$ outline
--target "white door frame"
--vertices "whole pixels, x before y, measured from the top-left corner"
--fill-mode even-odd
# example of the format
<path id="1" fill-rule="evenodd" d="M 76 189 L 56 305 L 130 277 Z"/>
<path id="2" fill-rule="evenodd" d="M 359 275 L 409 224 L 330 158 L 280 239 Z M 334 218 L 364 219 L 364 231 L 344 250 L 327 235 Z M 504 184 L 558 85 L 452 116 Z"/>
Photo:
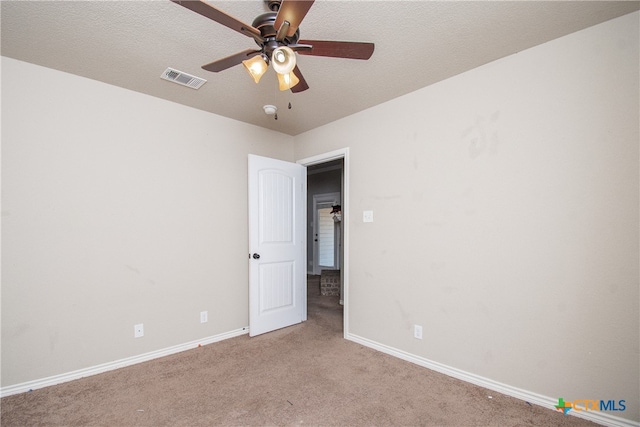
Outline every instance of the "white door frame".
<path id="1" fill-rule="evenodd" d="M 349 178 L 350 174 L 349 165 L 349 147 L 305 158 L 296 162 L 307 167 L 315 164 L 324 163 L 334 160 L 343 159 L 343 174 L 342 183 L 343 187 L 341 191 L 342 197 L 342 224 L 341 222 L 343 241 L 343 262 L 341 266 L 341 277 L 343 288 L 342 294 L 343 310 L 343 337 L 348 340 L 349 332 L 349 234 Z"/>
<path id="2" fill-rule="evenodd" d="M 341 205 L 341 194 L 338 192 L 331 192 L 333 193 L 314 194 L 312 206 L 313 212 L 313 251 L 313 274 L 317 275 L 320 274 L 319 255 L 318 237 L 319 225 L 318 210 L 320 205 L 331 205 L 336 204 Z M 333 269 L 339 269 L 340 247 L 340 242 L 336 239 L 334 242 L 334 265 L 328 268 Z M 334 238 L 336 233 L 334 229 Z"/>

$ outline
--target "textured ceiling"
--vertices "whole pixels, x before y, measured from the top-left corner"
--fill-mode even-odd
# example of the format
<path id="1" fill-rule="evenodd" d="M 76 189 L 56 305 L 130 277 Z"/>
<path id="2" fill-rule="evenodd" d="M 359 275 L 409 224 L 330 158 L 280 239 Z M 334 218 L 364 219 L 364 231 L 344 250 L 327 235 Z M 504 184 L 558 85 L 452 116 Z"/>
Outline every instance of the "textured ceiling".
<path id="1" fill-rule="evenodd" d="M 8 1 L 1 1 L 1 55 L 101 81 L 291 135 L 296 135 L 508 55 L 639 9 L 640 2 L 558 1 L 482 1 L 468 2 L 446 1 L 331 1 L 317 0 L 300 26 L 301 39 L 363 41 L 376 43 L 375 52 L 369 61 L 306 56 L 298 56 L 298 65 L 311 89 L 297 94 L 278 91 L 275 73 L 270 69 L 257 86 L 240 65 L 218 73 L 206 72 L 199 67 L 214 60 L 257 46 L 253 40 L 167 0 L 141 1 Z M 262 0 L 211 1 L 216 6 L 248 24 L 267 9 Z M 167 66 L 209 80 L 202 88 L 196 90 L 159 79 Z M 278 120 L 264 114 L 262 107 L 265 103 L 278 105 Z"/>

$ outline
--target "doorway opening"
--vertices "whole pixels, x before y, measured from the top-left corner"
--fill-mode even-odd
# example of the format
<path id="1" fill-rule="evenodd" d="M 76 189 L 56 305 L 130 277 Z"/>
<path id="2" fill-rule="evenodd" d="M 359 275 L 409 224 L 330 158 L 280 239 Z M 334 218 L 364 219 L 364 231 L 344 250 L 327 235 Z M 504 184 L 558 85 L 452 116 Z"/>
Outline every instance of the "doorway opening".
<path id="1" fill-rule="evenodd" d="M 307 284 L 307 301 L 311 303 L 311 298 L 324 298 L 322 305 L 333 300 L 340 306 L 343 313 L 342 331 L 345 338 L 348 330 L 348 229 L 347 221 L 348 215 L 348 148 L 301 160 L 297 162 L 307 167 Z"/>
<path id="2" fill-rule="evenodd" d="M 308 171 L 307 182 L 311 184 L 312 192 L 308 192 L 308 203 L 311 207 L 307 215 L 309 225 L 307 235 L 308 249 L 308 270 L 308 274 L 320 275 L 323 270 L 340 270 L 341 252 L 341 191 L 326 193 L 313 193 L 314 189 L 322 188 L 322 186 L 333 181 L 341 189 L 341 170 L 337 170 L 340 174 L 333 174 L 323 173 L 315 174 L 313 169 Z"/>

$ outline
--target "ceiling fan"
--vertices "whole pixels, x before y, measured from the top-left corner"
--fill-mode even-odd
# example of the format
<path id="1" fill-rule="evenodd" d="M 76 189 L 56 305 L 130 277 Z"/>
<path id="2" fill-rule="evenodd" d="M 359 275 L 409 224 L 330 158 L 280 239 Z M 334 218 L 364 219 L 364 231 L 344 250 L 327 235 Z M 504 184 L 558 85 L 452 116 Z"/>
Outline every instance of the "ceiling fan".
<path id="1" fill-rule="evenodd" d="M 264 0 L 271 11 L 257 16 L 251 26 L 245 23 L 202 0 L 170 0 L 188 9 L 240 33 L 254 39 L 259 49 L 248 49 L 202 66 L 205 71 L 218 72 L 242 63 L 257 84 L 271 62 L 278 76 L 280 91 L 289 89 L 294 93 L 301 92 L 309 88 L 297 65 L 295 52 L 305 55 L 367 60 L 374 52 L 374 43 L 358 42 L 314 40 L 300 40 L 299 25 L 313 4 L 315 0 Z"/>

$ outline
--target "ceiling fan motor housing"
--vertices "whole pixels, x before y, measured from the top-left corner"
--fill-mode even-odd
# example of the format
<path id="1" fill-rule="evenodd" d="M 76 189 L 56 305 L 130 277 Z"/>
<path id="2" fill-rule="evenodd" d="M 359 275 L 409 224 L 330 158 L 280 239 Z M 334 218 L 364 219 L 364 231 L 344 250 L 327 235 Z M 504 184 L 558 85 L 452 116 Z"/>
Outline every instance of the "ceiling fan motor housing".
<path id="1" fill-rule="evenodd" d="M 274 23 L 276 19 L 277 13 L 275 12 L 267 12 L 256 17 L 251 25 L 259 30 L 264 41 L 260 43 L 257 39 L 256 42 L 270 58 L 273 50 L 281 46 L 287 46 L 290 44 L 296 44 L 299 38 L 300 33 L 298 28 L 292 36 L 287 37 L 286 36 L 282 42 L 277 42 L 276 37 L 277 31 L 274 27 Z"/>

